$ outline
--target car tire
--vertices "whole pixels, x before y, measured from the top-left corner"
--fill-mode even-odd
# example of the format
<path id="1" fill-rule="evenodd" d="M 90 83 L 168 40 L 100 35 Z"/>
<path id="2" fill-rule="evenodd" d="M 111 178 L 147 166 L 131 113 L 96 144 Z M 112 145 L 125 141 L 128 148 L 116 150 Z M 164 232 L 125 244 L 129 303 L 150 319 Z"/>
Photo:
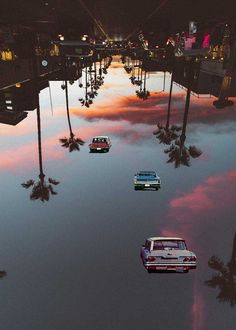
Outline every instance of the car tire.
<path id="1" fill-rule="evenodd" d="M 149 274 L 153 273 L 153 270 L 149 269 L 147 269 L 147 271 Z"/>
<path id="2" fill-rule="evenodd" d="M 139 188 L 138 187 L 134 187 L 134 190 L 138 190 Z"/>

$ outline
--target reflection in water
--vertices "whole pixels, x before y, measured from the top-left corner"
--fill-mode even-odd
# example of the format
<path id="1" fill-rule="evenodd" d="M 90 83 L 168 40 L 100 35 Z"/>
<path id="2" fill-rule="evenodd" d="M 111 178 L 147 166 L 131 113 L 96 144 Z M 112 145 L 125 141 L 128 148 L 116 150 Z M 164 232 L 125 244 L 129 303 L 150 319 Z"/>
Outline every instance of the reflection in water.
<path id="1" fill-rule="evenodd" d="M 170 127 L 164 126 L 162 124 L 158 123 L 157 125 L 158 129 L 153 133 L 159 141 L 159 143 L 169 145 L 172 141 L 177 139 L 179 135 L 178 134 L 178 133 L 181 129 L 182 128 L 175 125 L 171 125 Z"/>
<path id="2" fill-rule="evenodd" d="M 88 109 L 92 103 L 93 105 L 93 100 L 98 94 L 98 89 L 103 85 L 104 81 L 104 76 L 101 74 L 108 74 L 107 70 L 110 65 L 112 61 L 112 57 L 111 56 L 107 58 L 104 58 L 104 64 L 102 67 L 102 60 L 100 60 L 100 66 L 97 74 L 97 69 L 96 62 L 95 62 L 89 66 L 89 68 L 86 66 L 84 70 L 85 74 L 85 80 L 84 85 L 81 80 L 81 78 L 79 82 L 79 87 L 85 89 L 85 95 L 83 99 L 83 97 L 79 98 L 81 105 L 87 107 Z"/>
<path id="3" fill-rule="evenodd" d="M 158 130 L 153 133 L 159 141 L 159 143 L 170 145 L 170 143 L 178 138 L 179 136 L 178 132 L 182 129 L 181 128 L 175 125 L 171 125 L 170 127 L 170 119 L 171 101 L 172 97 L 173 81 L 173 74 L 172 72 L 170 87 L 168 103 L 168 109 L 167 113 L 166 124 L 165 126 L 158 122 L 157 126 L 158 128 Z"/>
<path id="4" fill-rule="evenodd" d="M 65 88 L 66 102 L 67 116 L 69 128 L 69 132 L 70 134 L 69 138 L 64 137 L 59 139 L 62 144 L 62 147 L 69 148 L 69 152 L 75 151 L 75 150 L 79 151 L 80 149 L 80 145 L 84 145 L 85 142 L 81 139 L 79 138 L 75 138 L 75 136 L 73 132 L 72 133 L 72 128 L 70 118 L 69 106 L 68 95 L 68 83 L 69 82 L 65 81 Z"/>
<path id="5" fill-rule="evenodd" d="M 236 233 L 234 237 L 232 255 L 230 261 L 225 265 L 223 261 L 217 256 L 213 256 L 209 259 L 208 263 L 209 267 L 218 272 L 213 274 L 211 279 L 206 281 L 206 285 L 213 288 L 218 288 L 220 291 L 216 298 L 221 302 L 225 302 L 229 303 L 232 307 L 236 305 Z"/>
<path id="6" fill-rule="evenodd" d="M 174 163 L 175 167 L 176 168 L 177 168 L 181 165 L 187 166 L 189 167 L 191 163 L 190 162 L 191 158 L 197 158 L 202 154 L 201 150 L 194 146 L 187 146 L 184 144 L 185 140 L 186 137 L 181 134 L 180 138 L 175 141 L 175 144 L 172 143 L 170 147 L 164 150 L 164 152 L 168 154 L 169 158 L 166 163 Z"/>
<path id="7" fill-rule="evenodd" d="M 2 270 L 0 272 L 0 278 L 5 277 L 7 275 L 6 271 Z"/>
<path id="8" fill-rule="evenodd" d="M 137 97 L 143 100 L 147 100 L 150 95 L 150 93 L 146 88 L 146 81 L 147 77 L 146 75 L 146 71 L 144 71 L 144 75 L 142 78 L 142 68 L 141 71 L 141 83 L 139 83 L 140 88 L 136 92 Z"/>
<path id="9" fill-rule="evenodd" d="M 55 195 L 58 193 L 53 189 L 53 185 L 57 185 L 60 183 L 59 182 L 51 178 L 45 179 L 45 175 L 43 171 L 42 151 L 41 140 L 41 129 L 40 110 L 39 103 L 38 101 L 37 110 L 37 116 L 38 138 L 38 142 L 39 164 L 39 180 L 35 182 L 35 181 L 31 179 L 24 183 L 22 183 L 22 186 L 27 189 L 32 186 L 32 192 L 31 190 L 30 198 L 31 200 L 35 200 L 39 199 L 43 202 L 45 201 L 49 201 L 50 193 L 51 195 Z"/>
<path id="10" fill-rule="evenodd" d="M 190 61 L 188 68 L 188 86 L 185 103 L 185 108 L 184 112 L 182 128 L 180 137 L 178 133 L 181 129 L 173 124 L 170 128 L 169 126 L 170 120 L 171 98 L 172 98 L 172 90 L 174 78 L 174 72 L 172 75 L 170 87 L 168 106 L 167 117 L 166 123 L 165 127 L 159 123 L 157 124 L 158 130 L 154 133 L 161 143 L 170 145 L 171 146 L 163 151 L 168 154 L 169 158 L 166 163 L 174 163 L 176 169 L 181 165 L 188 166 L 189 168 L 191 158 L 198 158 L 202 154 L 201 150 L 194 146 L 185 146 L 186 134 L 187 122 L 189 111 L 190 100 L 190 96 L 193 78 L 192 62 Z M 174 143 L 170 142 L 174 140 L 176 141 Z"/>
<path id="11" fill-rule="evenodd" d="M 136 93 L 137 97 L 143 100 L 147 100 L 150 96 L 150 92 L 146 89 L 147 71 L 142 69 L 142 61 L 138 60 L 133 60 L 132 62 L 129 56 L 126 57 L 121 57 L 122 62 L 125 64 L 124 67 L 125 71 L 129 74 L 131 73 L 131 77 L 128 79 L 130 79 L 132 84 L 135 85 L 139 86 L 139 90 L 136 90 Z M 135 71 L 136 68 L 138 68 L 137 72 L 137 76 L 136 78 Z"/>

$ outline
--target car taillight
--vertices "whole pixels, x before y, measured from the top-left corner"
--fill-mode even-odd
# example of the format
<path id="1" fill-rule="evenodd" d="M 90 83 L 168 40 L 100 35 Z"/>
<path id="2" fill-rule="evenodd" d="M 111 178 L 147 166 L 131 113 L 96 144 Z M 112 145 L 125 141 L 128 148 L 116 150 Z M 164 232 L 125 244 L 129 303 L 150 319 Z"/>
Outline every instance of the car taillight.
<path id="1" fill-rule="evenodd" d="M 149 261 L 151 261 L 149 262 L 155 261 L 156 258 L 152 256 L 150 256 L 146 259 Z"/>
<path id="2" fill-rule="evenodd" d="M 194 256 L 190 256 L 192 257 L 186 257 L 182 260 L 185 262 L 191 262 L 196 261 L 196 257 Z"/>
<path id="3" fill-rule="evenodd" d="M 196 261 L 196 257 L 195 256 L 191 256 L 193 257 L 190 257 L 190 261 Z"/>

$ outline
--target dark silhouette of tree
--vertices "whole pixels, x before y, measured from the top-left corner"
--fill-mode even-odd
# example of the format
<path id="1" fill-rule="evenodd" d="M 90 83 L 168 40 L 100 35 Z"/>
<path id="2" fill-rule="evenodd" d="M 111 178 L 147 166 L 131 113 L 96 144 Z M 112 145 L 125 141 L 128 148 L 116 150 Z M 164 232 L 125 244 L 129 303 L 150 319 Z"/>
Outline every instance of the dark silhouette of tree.
<path id="1" fill-rule="evenodd" d="M 172 141 L 176 140 L 179 136 L 178 132 L 181 130 L 181 127 L 175 126 L 177 125 L 172 125 L 167 127 L 162 125 L 163 124 L 158 123 L 157 126 L 158 130 L 153 133 L 159 141 L 159 143 L 170 145 Z"/>
<path id="2" fill-rule="evenodd" d="M 236 304 L 236 235 L 235 233 L 233 244 L 233 248 L 231 257 L 230 261 L 226 264 L 217 256 L 212 256 L 208 262 L 208 266 L 217 272 L 213 274 L 211 279 L 206 281 L 206 285 L 212 288 L 219 288 L 219 293 L 216 298 L 221 302 L 228 302 L 233 308 Z"/>
<path id="3" fill-rule="evenodd" d="M 173 79 L 173 74 L 172 72 L 170 87 L 168 103 L 168 108 L 166 121 L 166 125 L 164 126 L 160 123 L 158 121 L 157 127 L 158 129 L 153 133 L 159 141 L 159 143 L 164 143 L 162 144 L 170 145 L 171 142 L 175 140 L 179 137 L 179 133 L 178 133 L 181 129 L 182 128 L 175 125 L 171 125 L 170 127 L 170 119 L 171 101 L 172 97 Z"/>
<path id="4" fill-rule="evenodd" d="M 169 154 L 169 158 L 166 163 L 174 163 L 176 168 L 182 165 L 186 166 L 190 166 L 190 162 L 191 158 L 198 158 L 202 153 L 202 151 L 194 146 L 190 146 L 188 147 L 185 145 L 187 121 L 188 117 L 190 101 L 191 91 L 193 79 L 193 59 L 190 59 L 187 63 L 187 75 L 188 79 L 187 86 L 187 91 L 185 103 L 185 107 L 183 121 L 181 134 L 174 144 L 173 142 L 170 147 L 163 151 L 168 154 Z M 169 126 L 169 119 L 167 115 L 167 122 Z M 169 111 L 169 107 L 170 103 L 168 106 L 168 113 Z"/>
<path id="5" fill-rule="evenodd" d="M 2 270 L 0 270 L 0 278 L 5 277 L 7 275 L 6 271 Z"/>
<path id="6" fill-rule="evenodd" d="M 68 138 L 67 137 L 61 138 L 59 139 L 62 144 L 61 145 L 62 147 L 70 149 L 69 150 L 69 152 L 76 151 L 76 150 L 79 151 L 82 144 L 83 146 L 85 142 L 81 139 L 80 138 L 76 138 L 73 132 L 72 133 L 72 128 L 71 124 L 69 107 L 68 92 L 68 84 L 66 80 L 65 85 L 66 104 L 67 116 L 69 128 L 69 134 L 70 134 Z"/>
<path id="7" fill-rule="evenodd" d="M 174 145 L 173 142 L 169 148 L 164 150 L 165 153 L 168 153 L 169 157 L 169 158 L 166 163 L 174 163 L 175 167 L 176 168 L 180 167 L 180 165 L 188 166 L 188 168 L 191 164 L 191 158 L 198 158 L 202 153 L 202 151 L 194 146 L 188 146 L 188 147 L 184 144 L 185 138 L 184 139 L 180 137 L 179 139 L 175 141 Z"/>
<path id="8" fill-rule="evenodd" d="M 140 89 L 136 91 L 136 93 L 137 97 L 143 100 L 147 100 L 150 95 L 150 93 L 146 88 L 146 71 L 144 71 L 144 76 L 142 80 L 142 72 L 141 74 L 141 78 Z"/>
<path id="9" fill-rule="evenodd" d="M 42 202 L 47 201 L 49 201 L 50 195 L 57 195 L 57 193 L 52 186 L 60 184 L 59 183 L 59 181 L 57 181 L 51 178 L 45 179 L 45 175 L 43 171 L 42 151 L 41 138 L 41 128 L 40 109 L 39 102 L 38 100 L 37 111 L 37 118 L 38 138 L 38 142 L 39 164 L 39 180 L 35 181 L 31 179 L 26 182 L 22 183 L 22 187 L 26 188 L 27 189 L 31 187 L 32 187 L 32 190 L 30 195 L 30 199 L 33 200 L 41 200 Z"/>

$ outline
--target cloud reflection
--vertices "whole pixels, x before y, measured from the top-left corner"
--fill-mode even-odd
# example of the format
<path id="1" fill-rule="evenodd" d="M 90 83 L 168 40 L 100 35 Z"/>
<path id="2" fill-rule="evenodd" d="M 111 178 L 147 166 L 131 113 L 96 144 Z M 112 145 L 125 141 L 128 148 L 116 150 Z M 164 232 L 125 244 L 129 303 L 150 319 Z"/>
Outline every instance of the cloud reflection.
<path id="1" fill-rule="evenodd" d="M 211 214 L 217 214 L 219 217 L 219 213 L 224 213 L 226 209 L 235 209 L 235 199 L 234 197 L 236 193 L 236 171 L 232 171 L 221 175 L 209 177 L 205 182 L 195 187 L 191 192 L 184 195 L 180 197 L 173 199 L 170 203 L 170 216 L 174 216 L 180 220 L 191 221 L 199 219 L 201 214 L 207 212 L 211 212 Z"/>
<path id="2" fill-rule="evenodd" d="M 225 231 L 229 225 L 225 220 L 228 214 L 236 214 L 236 208 L 235 200 L 236 190 L 236 169 L 222 174 L 208 177 L 204 182 L 196 186 L 190 192 L 186 193 L 179 197 L 174 198 L 170 201 L 169 208 L 166 219 L 167 223 L 163 229 L 161 234 L 171 236 L 183 237 L 191 249 L 196 252 L 199 257 L 198 265 L 199 265 L 197 272 L 202 270 L 204 264 L 204 276 L 206 273 L 205 268 L 209 257 L 207 249 L 212 248 L 218 236 L 221 236 L 221 231 Z M 203 294 L 202 287 L 205 278 L 199 282 L 199 276 L 194 278 L 192 316 L 193 329 L 203 329 L 206 315 L 206 301 L 208 298 Z M 213 233 L 214 230 L 219 231 L 218 235 Z M 202 234 L 204 231 L 204 237 Z"/>
<path id="3" fill-rule="evenodd" d="M 94 121 L 102 119 L 113 121 L 126 121 L 132 124 L 143 123 L 150 125 L 156 125 L 158 121 L 163 123 L 166 119 L 167 111 L 167 104 L 169 95 L 166 91 L 157 95 L 153 94 L 144 102 L 140 100 L 134 95 L 111 97 L 105 101 L 97 102 L 95 107 L 85 111 L 84 109 L 77 108 L 73 108 L 72 111 L 74 115 L 81 117 L 89 121 Z M 196 123 L 210 124 L 236 120 L 236 111 L 235 107 L 230 107 L 219 110 L 214 108 L 212 104 L 213 99 L 209 98 L 203 99 L 192 96 L 191 101 L 189 115 L 189 122 Z M 185 93 L 173 93 L 172 99 L 171 122 L 177 124 L 182 122 L 184 107 Z"/>

